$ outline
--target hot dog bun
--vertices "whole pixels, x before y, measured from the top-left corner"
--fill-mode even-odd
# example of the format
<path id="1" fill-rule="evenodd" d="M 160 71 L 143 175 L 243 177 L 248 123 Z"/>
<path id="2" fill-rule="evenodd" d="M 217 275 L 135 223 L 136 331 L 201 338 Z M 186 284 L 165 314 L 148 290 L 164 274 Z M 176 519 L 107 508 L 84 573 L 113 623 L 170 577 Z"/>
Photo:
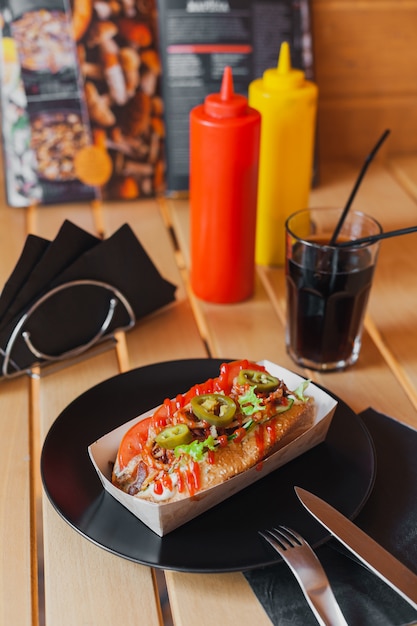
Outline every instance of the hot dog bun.
<path id="1" fill-rule="evenodd" d="M 312 425 L 315 414 L 314 399 L 304 396 L 302 392 L 288 390 L 284 382 L 276 379 L 258 365 L 247 361 L 234 362 L 227 377 L 207 381 L 202 388 L 194 388 L 176 398 L 176 405 L 164 403 L 151 419 L 134 427 L 124 436 L 113 469 L 112 482 L 124 491 L 139 498 L 158 503 L 172 502 L 190 497 L 197 497 L 200 492 L 215 486 L 260 463 L 267 457 L 293 440 Z M 168 433 L 179 424 L 189 426 L 186 443 L 167 449 L 160 446 L 160 433 Z M 216 412 L 229 410 L 218 406 L 212 409 L 211 402 L 223 404 L 222 395 L 232 400 L 235 411 L 231 422 L 225 424 L 214 412 L 213 419 L 203 411 L 208 407 Z M 241 370 L 246 375 L 257 379 L 261 376 L 263 383 L 242 378 Z M 206 416 L 217 425 L 213 425 L 201 418 Z M 193 397 L 198 399 L 193 408 L 191 401 Z M 201 414 L 199 402 L 203 408 Z M 260 388 L 269 386 L 267 390 Z"/>

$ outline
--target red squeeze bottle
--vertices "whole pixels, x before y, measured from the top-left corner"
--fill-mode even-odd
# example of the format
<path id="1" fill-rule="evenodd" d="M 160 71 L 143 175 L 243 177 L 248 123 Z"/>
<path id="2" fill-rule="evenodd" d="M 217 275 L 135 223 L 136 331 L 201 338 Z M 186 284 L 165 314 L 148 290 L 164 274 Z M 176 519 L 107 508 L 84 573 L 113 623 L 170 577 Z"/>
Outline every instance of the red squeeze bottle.
<path id="1" fill-rule="evenodd" d="M 216 303 L 233 303 L 247 299 L 252 295 L 254 287 L 255 262 L 254 258 L 258 173 L 261 117 L 259 112 L 249 106 L 245 96 L 234 93 L 232 71 L 230 67 L 225 67 L 220 93 L 211 94 L 206 97 L 204 103 L 192 109 L 190 113 L 190 202 L 191 224 L 191 286 L 196 296 L 205 301 Z"/>

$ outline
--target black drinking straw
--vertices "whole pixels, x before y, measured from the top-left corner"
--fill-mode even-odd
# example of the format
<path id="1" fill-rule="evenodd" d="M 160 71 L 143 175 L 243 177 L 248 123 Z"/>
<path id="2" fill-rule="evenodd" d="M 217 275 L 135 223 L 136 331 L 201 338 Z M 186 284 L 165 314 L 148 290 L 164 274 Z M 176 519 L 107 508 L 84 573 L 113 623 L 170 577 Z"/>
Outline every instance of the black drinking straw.
<path id="1" fill-rule="evenodd" d="M 334 246 L 345 219 L 359 187 L 369 165 L 372 161 L 377 152 L 384 141 L 389 134 L 391 130 L 387 129 L 380 138 L 373 149 L 366 158 L 355 184 L 349 197 L 346 205 L 344 209 L 330 241 L 329 244 L 330 246 Z"/>
<path id="2" fill-rule="evenodd" d="M 371 244 L 377 241 L 393 237 L 412 233 L 417 232 L 417 225 L 415 226 L 407 227 L 390 231 L 383 232 L 358 239 L 349 241 L 344 241 L 336 245 L 340 248 L 341 247 L 348 247 L 359 246 L 363 244 Z"/>

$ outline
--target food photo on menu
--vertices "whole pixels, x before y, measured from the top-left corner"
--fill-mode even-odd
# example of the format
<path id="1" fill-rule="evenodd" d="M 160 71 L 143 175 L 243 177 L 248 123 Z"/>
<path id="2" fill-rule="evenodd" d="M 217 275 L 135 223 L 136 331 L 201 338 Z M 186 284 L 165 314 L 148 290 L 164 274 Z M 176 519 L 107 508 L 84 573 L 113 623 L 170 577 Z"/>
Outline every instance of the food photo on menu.
<path id="1" fill-rule="evenodd" d="M 96 197 L 130 199 L 153 196 L 164 189 L 164 132 L 163 109 L 159 87 L 160 67 L 156 33 L 156 12 L 153 0 L 130 3 L 115 0 L 112 4 L 81 0 L 72 5 L 65 0 L 10 0 L 2 7 L 1 18 L 2 115 L 8 203 L 12 206 L 27 206 L 31 204 L 90 200 Z M 99 183 L 76 166 L 77 156 L 87 146 L 95 146 L 112 165 Z"/>
<path id="2" fill-rule="evenodd" d="M 2 93 L 3 131 L 8 203 L 12 206 L 27 206 L 34 203 L 50 204 L 54 202 L 90 200 L 97 196 L 97 190 L 82 181 L 75 170 L 75 160 L 77 153 L 92 142 L 92 138 L 72 32 L 71 17 L 62 3 L 57 1 L 28 2 L 13 0 L 2 11 Z"/>

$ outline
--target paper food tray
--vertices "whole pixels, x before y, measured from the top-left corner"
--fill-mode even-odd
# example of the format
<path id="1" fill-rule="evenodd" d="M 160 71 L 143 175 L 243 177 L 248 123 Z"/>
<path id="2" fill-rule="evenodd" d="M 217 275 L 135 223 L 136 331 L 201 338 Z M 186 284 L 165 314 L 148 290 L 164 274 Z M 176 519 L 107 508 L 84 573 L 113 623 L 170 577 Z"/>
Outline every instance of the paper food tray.
<path id="1" fill-rule="evenodd" d="M 223 483 L 202 491 L 191 497 L 171 503 L 155 503 L 142 500 L 124 492 L 111 483 L 111 467 L 115 460 L 120 442 L 127 431 L 134 424 L 153 414 L 160 405 L 133 419 L 105 435 L 89 446 L 88 451 L 95 468 L 105 489 L 117 500 L 159 536 L 163 536 L 189 521 L 275 470 L 291 460 L 324 441 L 337 404 L 335 399 L 310 382 L 305 394 L 314 398 L 316 406 L 316 414 L 312 425 L 308 430 L 252 468 L 227 480 Z M 266 360 L 259 362 L 273 375 L 284 381 L 289 389 L 296 389 L 304 379 L 294 373 Z"/>

